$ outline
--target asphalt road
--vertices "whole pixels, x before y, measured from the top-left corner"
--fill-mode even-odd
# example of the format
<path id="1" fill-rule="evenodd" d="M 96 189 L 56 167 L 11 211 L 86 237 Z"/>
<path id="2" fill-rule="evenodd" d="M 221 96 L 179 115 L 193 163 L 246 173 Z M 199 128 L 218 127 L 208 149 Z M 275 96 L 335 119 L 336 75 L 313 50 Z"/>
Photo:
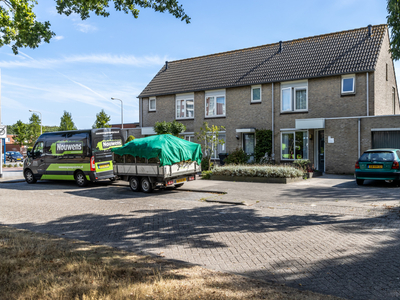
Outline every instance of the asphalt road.
<path id="1" fill-rule="evenodd" d="M 24 183 L 0 183 L 0 223 L 20 228 L 117 247 L 130 251 L 141 252 L 200 265 L 211 269 L 239 274 L 259 279 L 277 282 L 301 289 L 353 299 L 400 299 L 400 232 L 399 195 L 400 189 L 384 183 L 366 182 L 366 186 L 358 187 L 352 178 L 347 176 L 325 176 L 320 178 L 284 185 L 274 184 L 209 181 L 198 180 L 184 185 L 184 190 L 157 191 L 151 194 L 132 193 L 125 183 L 113 184 L 106 182 L 79 189 L 73 182 L 41 182 L 31 185 Z M 221 195 L 218 191 L 228 192 Z"/>

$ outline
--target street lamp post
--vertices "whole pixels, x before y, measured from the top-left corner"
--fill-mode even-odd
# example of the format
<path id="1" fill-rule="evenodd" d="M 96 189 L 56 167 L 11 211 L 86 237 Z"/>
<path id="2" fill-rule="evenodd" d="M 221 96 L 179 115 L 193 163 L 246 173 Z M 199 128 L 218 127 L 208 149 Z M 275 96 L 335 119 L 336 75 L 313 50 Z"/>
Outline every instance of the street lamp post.
<path id="1" fill-rule="evenodd" d="M 121 127 L 123 130 L 123 102 L 122 100 L 117 98 L 111 97 L 111 100 L 119 100 L 121 103 Z"/>
<path id="2" fill-rule="evenodd" d="M 41 135 L 42 133 L 42 114 L 38 111 L 33 110 L 29 110 L 29 112 L 39 113 L 40 115 L 41 129 Z"/>

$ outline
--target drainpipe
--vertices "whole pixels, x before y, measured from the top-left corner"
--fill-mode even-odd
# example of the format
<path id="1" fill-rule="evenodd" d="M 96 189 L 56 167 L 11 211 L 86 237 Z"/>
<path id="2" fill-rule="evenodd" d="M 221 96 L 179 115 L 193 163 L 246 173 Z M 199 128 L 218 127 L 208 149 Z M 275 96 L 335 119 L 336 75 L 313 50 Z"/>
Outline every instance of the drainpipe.
<path id="1" fill-rule="evenodd" d="M 360 134 L 361 128 L 360 124 L 361 126 L 361 118 L 358 118 L 358 157 L 359 159 L 361 152 L 360 154 L 361 150 L 361 136 Z"/>
<path id="2" fill-rule="evenodd" d="M 367 110 L 367 114 L 365 115 L 369 116 L 369 74 L 367 71 L 366 76 L 366 96 Z"/>
<path id="3" fill-rule="evenodd" d="M 272 156 L 275 161 L 275 155 L 274 151 L 275 147 L 274 142 L 274 83 L 272 83 L 272 149 L 271 158 Z"/>

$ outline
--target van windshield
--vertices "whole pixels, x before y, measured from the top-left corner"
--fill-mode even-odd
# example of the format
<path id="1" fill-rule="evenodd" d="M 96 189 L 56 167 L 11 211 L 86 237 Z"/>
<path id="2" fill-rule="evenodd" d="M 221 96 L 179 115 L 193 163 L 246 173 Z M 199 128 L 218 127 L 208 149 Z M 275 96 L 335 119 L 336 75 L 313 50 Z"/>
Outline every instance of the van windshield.
<path id="1" fill-rule="evenodd" d="M 394 161 L 394 156 L 393 152 L 387 151 L 382 151 L 378 152 L 366 152 L 360 157 L 359 161 L 362 162 L 387 162 Z"/>

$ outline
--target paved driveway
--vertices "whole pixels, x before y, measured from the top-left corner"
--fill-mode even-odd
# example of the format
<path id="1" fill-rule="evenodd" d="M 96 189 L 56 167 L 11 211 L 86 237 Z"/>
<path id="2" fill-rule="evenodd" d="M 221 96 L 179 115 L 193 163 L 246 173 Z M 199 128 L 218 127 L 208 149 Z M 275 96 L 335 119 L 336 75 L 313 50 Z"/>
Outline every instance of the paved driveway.
<path id="1" fill-rule="evenodd" d="M 368 181 L 366 186 L 358 187 L 351 177 L 334 176 L 323 177 L 287 185 L 207 181 L 195 181 L 184 186 L 188 191 L 180 190 L 160 191 L 150 194 L 132 193 L 127 186 L 106 183 L 82 189 L 76 187 L 74 183 L 58 182 L 40 182 L 34 185 L 23 183 L 0 183 L 0 223 L 51 234 L 119 247 L 131 251 L 149 253 L 164 257 L 198 264 L 211 269 L 241 274 L 260 279 L 280 282 L 297 288 L 354 299 L 400 299 L 400 217 L 398 209 L 400 188 Z M 225 202 L 235 202 L 248 205 L 232 205 Z M 214 193 L 218 191 L 227 191 L 225 195 Z"/>

